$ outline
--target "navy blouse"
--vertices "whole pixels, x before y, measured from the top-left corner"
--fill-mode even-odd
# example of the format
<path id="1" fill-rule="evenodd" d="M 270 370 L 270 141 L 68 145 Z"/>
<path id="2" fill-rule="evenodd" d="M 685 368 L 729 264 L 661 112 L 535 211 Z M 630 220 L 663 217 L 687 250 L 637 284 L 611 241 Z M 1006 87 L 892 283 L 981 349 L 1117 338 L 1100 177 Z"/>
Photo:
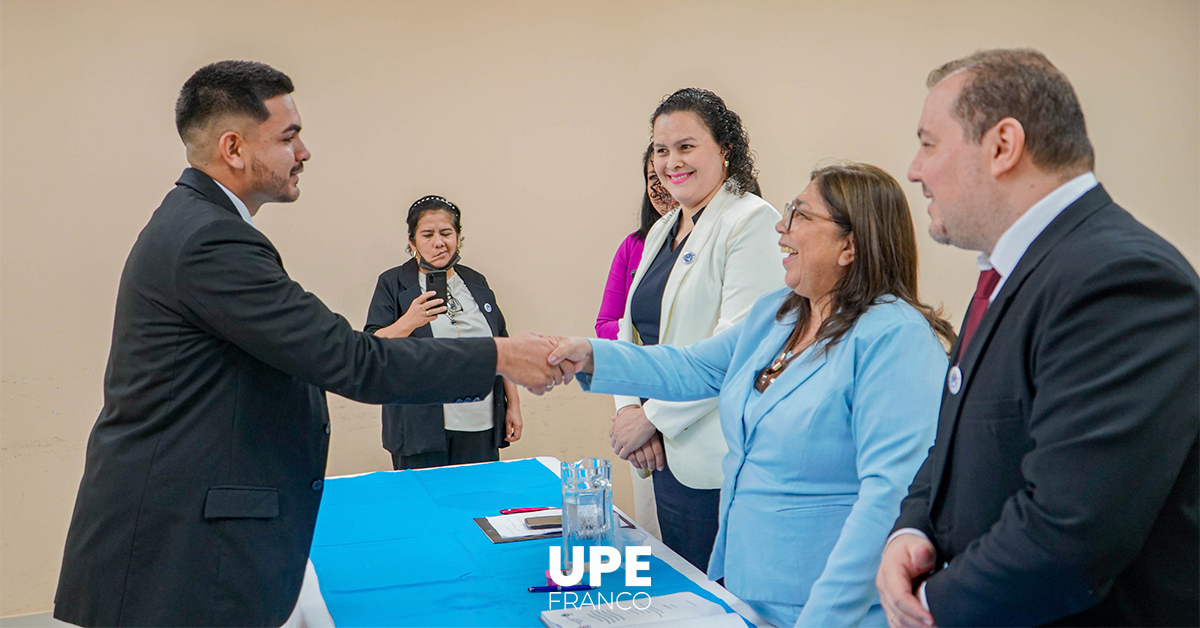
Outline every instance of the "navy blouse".
<path id="1" fill-rule="evenodd" d="M 662 301 L 666 283 L 680 253 L 690 234 L 683 239 L 678 246 L 671 248 L 679 229 L 679 221 L 684 218 L 682 210 L 678 219 L 648 268 L 633 295 L 630 306 L 630 318 L 643 346 L 657 345 L 659 341 L 661 322 Z M 697 224 L 704 210 L 703 207 L 692 219 L 693 225 Z"/>

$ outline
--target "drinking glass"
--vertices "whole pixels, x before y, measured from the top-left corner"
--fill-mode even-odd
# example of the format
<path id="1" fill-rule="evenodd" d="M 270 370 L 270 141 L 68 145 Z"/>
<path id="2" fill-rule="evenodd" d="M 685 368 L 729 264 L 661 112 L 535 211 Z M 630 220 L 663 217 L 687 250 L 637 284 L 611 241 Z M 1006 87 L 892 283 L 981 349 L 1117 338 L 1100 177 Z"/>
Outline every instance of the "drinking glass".
<path id="1" fill-rule="evenodd" d="M 567 572 L 572 570 L 573 548 L 584 547 L 585 562 L 592 546 L 612 546 L 614 529 L 612 503 L 611 464 L 607 459 L 587 458 L 572 463 L 561 462 L 563 531 L 562 535 L 563 567 Z"/>

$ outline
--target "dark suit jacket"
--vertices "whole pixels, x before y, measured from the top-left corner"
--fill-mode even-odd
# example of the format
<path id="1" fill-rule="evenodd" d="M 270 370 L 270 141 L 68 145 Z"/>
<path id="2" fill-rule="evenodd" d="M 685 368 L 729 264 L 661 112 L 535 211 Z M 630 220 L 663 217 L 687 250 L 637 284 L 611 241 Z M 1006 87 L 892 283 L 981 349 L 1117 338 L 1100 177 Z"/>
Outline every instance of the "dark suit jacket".
<path id="1" fill-rule="evenodd" d="M 359 332 L 288 277 L 270 240 L 239 217 L 232 203 L 209 176 L 188 168 L 143 229 L 129 256 L 120 281 L 111 350 L 105 378 L 105 403 L 88 442 L 85 468 L 67 538 L 56 599 L 55 618 L 82 625 L 193 625 L 278 626 L 288 618 L 298 597 L 322 491 L 330 427 L 324 389 L 364 402 L 444 402 L 487 394 L 495 378 L 495 348 L 492 339 L 443 340 L 383 339 Z"/>
<path id="2" fill-rule="evenodd" d="M 934 542 L 942 568 L 929 578 L 926 591 L 935 621 L 941 626 L 1068 624 L 1089 625 L 1198 625 L 1200 562 L 1198 430 L 1200 423 L 1200 293 L 1196 273 L 1176 250 L 1121 209 L 1099 185 L 1063 211 L 1030 246 L 990 306 L 961 361 L 963 384 L 957 396 L 944 389 L 937 437 L 904 502 L 895 528 L 918 527 Z"/>
<path id="3" fill-rule="evenodd" d="M 394 454 L 406 456 L 448 449 L 444 426 L 443 404 L 412 405 L 408 404 L 385 404 L 382 409 L 382 439 L 384 448 Z M 380 275 L 369 309 L 364 331 L 372 333 L 395 322 L 407 311 L 413 300 L 422 294 L 418 278 L 418 266 L 415 260 L 410 260 L 403 265 L 389 269 Z M 454 270 L 467 286 L 492 332 L 493 336 L 508 336 L 505 320 L 496 302 L 494 294 L 483 275 L 465 265 L 457 264 Z M 509 443 L 505 439 L 505 416 L 507 401 L 501 377 L 496 377 L 493 388 L 493 443 L 498 448 L 508 447 Z M 414 330 L 410 336 L 432 338 L 431 326 L 426 324 Z"/>

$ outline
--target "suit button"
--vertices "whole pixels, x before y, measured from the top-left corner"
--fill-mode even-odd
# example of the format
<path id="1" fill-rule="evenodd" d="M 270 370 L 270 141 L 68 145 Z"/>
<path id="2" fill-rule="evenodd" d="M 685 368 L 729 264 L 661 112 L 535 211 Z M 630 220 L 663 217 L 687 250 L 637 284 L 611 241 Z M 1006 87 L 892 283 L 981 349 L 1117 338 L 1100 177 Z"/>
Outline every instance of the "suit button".
<path id="1" fill-rule="evenodd" d="M 313 482 L 311 486 L 312 486 L 312 490 L 317 491 L 321 491 L 323 487 L 323 480 L 319 479 Z"/>
<path id="2" fill-rule="evenodd" d="M 330 434 L 331 430 L 331 426 L 329 422 L 324 425 L 324 431 L 326 434 Z"/>

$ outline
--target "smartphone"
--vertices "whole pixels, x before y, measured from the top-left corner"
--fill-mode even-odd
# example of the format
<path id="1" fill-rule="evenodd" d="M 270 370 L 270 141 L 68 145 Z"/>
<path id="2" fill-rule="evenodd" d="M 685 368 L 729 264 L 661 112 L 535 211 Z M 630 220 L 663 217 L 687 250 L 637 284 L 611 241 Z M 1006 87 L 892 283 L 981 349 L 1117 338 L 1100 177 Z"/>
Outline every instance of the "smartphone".
<path id="1" fill-rule="evenodd" d="M 441 305 L 446 305 L 447 299 L 447 273 L 444 269 L 440 271 L 428 271 L 426 274 L 426 291 L 434 291 L 435 295 L 430 299 L 442 299 Z"/>
<path id="2" fill-rule="evenodd" d="M 525 519 L 525 525 L 532 530 L 536 530 L 562 527 L 562 515 L 554 516 L 541 516 L 529 517 Z"/>

